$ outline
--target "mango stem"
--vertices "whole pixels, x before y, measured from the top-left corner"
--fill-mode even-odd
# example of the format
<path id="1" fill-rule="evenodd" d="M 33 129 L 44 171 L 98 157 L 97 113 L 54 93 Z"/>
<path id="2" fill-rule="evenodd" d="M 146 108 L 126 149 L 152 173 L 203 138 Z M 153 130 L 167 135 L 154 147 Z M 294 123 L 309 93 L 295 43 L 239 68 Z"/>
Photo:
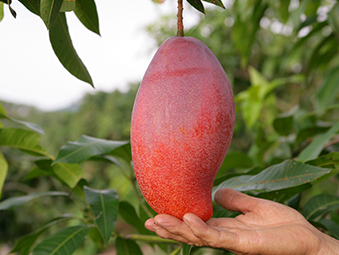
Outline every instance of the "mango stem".
<path id="1" fill-rule="evenodd" d="M 178 6 L 177 19 L 178 17 L 177 22 L 177 36 L 180 37 L 184 37 L 183 19 L 183 2 L 182 0 L 178 0 Z"/>

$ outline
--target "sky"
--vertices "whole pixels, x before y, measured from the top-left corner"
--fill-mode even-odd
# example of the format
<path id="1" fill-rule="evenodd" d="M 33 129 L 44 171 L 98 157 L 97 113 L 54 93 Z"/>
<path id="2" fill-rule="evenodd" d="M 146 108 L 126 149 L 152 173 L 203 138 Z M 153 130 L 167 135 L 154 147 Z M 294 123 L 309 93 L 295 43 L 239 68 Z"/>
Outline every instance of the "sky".
<path id="1" fill-rule="evenodd" d="M 126 90 L 128 82 L 140 82 L 156 50 L 155 42 L 145 33 L 145 27 L 149 24 L 153 23 L 163 14 L 176 13 L 176 1 L 168 0 L 163 4 L 156 4 L 149 0 L 122 1 L 112 0 L 110 1 L 96 1 L 101 37 L 86 29 L 72 12 L 66 15 L 70 33 L 74 47 L 87 68 L 93 80 L 95 89 L 88 84 L 79 80 L 70 74 L 61 64 L 55 55 L 49 41 L 48 32 L 41 18 L 31 13 L 18 1 L 13 1 L 12 7 L 17 13 L 16 20 L 12 17 L 6 5 L 4 5 L 4 18 L 0 23 L 0 101 L 4 101 L 32 105 L 44 111 L 51 111 L 65 108 L 81 99 L 85 93 L 94 93 L 99 90 L 109 92 L 115 89 Z"/>

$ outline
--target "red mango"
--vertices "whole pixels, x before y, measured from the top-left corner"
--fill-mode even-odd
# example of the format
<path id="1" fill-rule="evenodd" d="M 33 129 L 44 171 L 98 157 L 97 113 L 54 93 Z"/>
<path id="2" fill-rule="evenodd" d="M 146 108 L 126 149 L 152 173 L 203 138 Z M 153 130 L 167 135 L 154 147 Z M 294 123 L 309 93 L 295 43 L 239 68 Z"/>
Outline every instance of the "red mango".
<path id="1" fill-rule="evenodd" d="M 211 194 L 214 180 L 226 154 L 232 138 L 235 120 L 235 109 L 233 92 L 226 74 L 216 57 L 207 46 L 195 38 L 174 36 L 168 39 L 159 47 L 146 72 L 138 91 L 133 108 L 131 128 L 131 145 L 134 170 L 141 192 L 148 203 L 158 214 L 169 214 L 181 219 L 185 213 L 194 213 L 205 221 L 212 217 L 213 211 Z"/>

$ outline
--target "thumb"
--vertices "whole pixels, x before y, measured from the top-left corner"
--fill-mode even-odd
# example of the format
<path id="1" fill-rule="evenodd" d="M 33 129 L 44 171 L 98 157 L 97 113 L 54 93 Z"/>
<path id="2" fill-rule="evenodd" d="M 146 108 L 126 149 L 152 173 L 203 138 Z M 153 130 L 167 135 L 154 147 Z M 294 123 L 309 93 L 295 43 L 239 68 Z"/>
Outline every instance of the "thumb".
<path id="1" fill-rule="evenodd" d="M 215 202 L 219 205 L 228 210 L 233 211 L 244 213 L 252 211 L 258 204 L 261 200 L 262 199 L 255 198 L 232 189 L 228 188 L 222 188 L 217 191 L 214 198 L 215 198 Z"/>

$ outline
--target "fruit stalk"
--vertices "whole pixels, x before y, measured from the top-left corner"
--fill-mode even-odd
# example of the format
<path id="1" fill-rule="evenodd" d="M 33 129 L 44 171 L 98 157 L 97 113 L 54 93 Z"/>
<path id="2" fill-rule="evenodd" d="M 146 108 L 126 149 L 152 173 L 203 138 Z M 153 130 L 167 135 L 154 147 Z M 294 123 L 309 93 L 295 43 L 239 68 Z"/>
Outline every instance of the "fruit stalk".
<path id="1" fill-rule="evenodd" d="M 184 37 L 183 20 L 183 2 L 182 0 L 178 0 L 178 6 L 177 19 L 178 17 L 177 22 L 177 36 L 180 37 Z"/>

